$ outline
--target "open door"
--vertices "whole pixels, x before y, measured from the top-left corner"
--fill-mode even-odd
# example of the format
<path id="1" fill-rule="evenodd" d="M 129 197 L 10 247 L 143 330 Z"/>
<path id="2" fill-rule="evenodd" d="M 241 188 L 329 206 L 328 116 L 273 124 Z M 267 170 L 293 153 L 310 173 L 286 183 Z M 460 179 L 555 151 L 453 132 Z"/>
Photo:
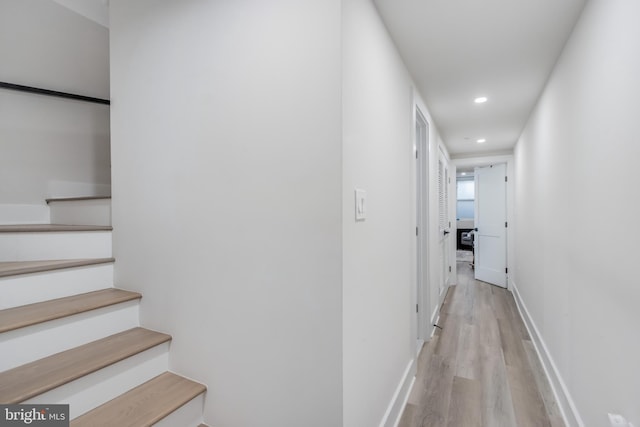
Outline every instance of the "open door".
<path id="1" fill-rule="evenodd" d="M 486 167 L 475 168 L 475 236 L 474 243 L 475 261 L 475 279 L 507 288 L 506 251 L 506 233 L 507 229 L 506 214 L 506 164 L 499 164 Z"/>

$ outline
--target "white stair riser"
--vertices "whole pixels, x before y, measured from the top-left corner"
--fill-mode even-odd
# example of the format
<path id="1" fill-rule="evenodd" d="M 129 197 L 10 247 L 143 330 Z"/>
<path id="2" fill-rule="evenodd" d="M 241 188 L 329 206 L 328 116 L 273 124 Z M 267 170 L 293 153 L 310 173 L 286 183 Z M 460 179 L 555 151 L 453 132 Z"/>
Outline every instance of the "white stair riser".
<path id="1" fill-rule="evenodd" d="M 14 224 L 18 224 L 22 225 L 27 224 L 50 224 L 50 214 L 49 207 L 44 204 L 16 204 L 0 203 L 0 224 L 5 225 Z"/>
<path id="2" fill-rule="evenodd" d="M 113 263 L 99 264 L 87 266 L 62 269 L 0 278 L 0 310 L 43 301 L 70 296 L 102 289 L 113 287 Z"/>
<path id="3" fill-rule="evenodd" d="M 26 261 L 87 258 L 108 258 L 112 256 L 112 239 L 110 231 L 102 231 L 80 232 L 34 232 L 12 233 L 0 233 L 0 261 Z"/>
<path id="4" fill-rule="evenodd" d="M 79 225 L 111 225 L 111 199 L 96 199 L 94 200 L 60 201 L 53 201 L 49 203 L 51 223 L 54 224 Z"/>
<path id="5" fill-rule="evenodd" d="M 167 342 L 97 371 L 23 402 L 27 404 L 70 404 L 70 419 L 75 418 L 133 388 L 159 375 L 167 370 L 168 360 L 169 343 Z"/>
<path id="6" fill-rule="evenodd" d="M 108 336 L 120 332 L 139 326 L 139 308 L 138 299 L 47 322 L 6 332 L 0 335 L 0 372 L 61 352 Z"/>
<path id="7" fill-rule="evenodd" d="M 204 401 L 204 393 L 202 393 L 160 421 L 154 424 L 154 427 L 174 427 L 178 426 L 191 427 L 197 427 L 203 423 Z"/>

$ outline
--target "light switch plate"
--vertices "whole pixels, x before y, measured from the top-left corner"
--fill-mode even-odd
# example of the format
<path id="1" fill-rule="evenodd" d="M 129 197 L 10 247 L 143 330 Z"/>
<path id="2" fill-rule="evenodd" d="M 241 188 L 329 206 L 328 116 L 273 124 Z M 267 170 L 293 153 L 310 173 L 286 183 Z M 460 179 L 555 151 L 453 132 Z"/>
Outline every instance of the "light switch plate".
<path id="1" fill-rule="evenodd" d="M 355 189 L 355 217 L 356 221 L 364 221 L 366 218 L 366 191 L 361 189 Z"/>

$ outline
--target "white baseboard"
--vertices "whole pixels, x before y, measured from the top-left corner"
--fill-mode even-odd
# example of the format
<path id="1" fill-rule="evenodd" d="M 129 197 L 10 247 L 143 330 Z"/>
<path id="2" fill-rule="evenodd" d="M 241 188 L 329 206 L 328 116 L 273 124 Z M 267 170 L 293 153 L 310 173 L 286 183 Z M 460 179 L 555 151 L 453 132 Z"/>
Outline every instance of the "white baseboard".
<path id="1" fill-rule="evenodd" d="M 562 378 L 558 369 L 539 331 L 530 315 L 514 281 L 510 279 L 511 288 L 516 304 L 530 336 L 538 357 L 540 360 L 563 418 L 566 425 L 570 427 L 584 427 L 584 424 L 566 385 Z"/>
<path id="2" fill-rule="evenodd" d="M 443 304 L 447 294 L 449 287 L 446 287 L 444 292 L 441 291 L 439 295 L 439 300 L 435 307 L 430 319 L 431 327 L 431 332 L 429 336 L 431 338 L 435 332 L 435 327 L 434 325 L 438 324 L 440 317 L 440 310 Z"/>
<path id="3" fill-rule="evenodd" d="M 49 207 L 45 204 L 43 199 L 43 204 L 0 204 L 0 224 L 4 225 L 23 224 L 46 224 L 50 222 L 50 214 Z"/>
<path id="4" fill-rule="evenodd" d="M 400 382 L 380 423 L 380 427 L 397 427 L 409 397 L 412 388 L 415 381 L 415 371 L 417 357 L 408 363 Z"/>
<path id="5" fill-rule="evenodd" d="M 436 329 L 435 325 L 437 325 L 440 317 L 440 310 L 441 304 L 438 304 L 435 308 L 432 314 L 430 319 L 431 331 L 429 337 L 432 338 L 434 334 Z"/>

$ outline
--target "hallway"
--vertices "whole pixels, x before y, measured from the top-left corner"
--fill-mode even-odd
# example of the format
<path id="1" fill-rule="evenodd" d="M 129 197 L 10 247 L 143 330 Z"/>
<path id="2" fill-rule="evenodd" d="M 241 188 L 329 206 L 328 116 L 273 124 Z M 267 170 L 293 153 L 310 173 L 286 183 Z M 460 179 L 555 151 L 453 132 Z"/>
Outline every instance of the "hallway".
<path id="1" fill-rule="evenodd" d="M 439 324 L 443 329 L 438 331 L 431 341 L 425 344 L 418 361 L 418 371 L 415 383 L 399 425 L 401 427 L 425 427 L 448 426 L 452 427 L 517 426 L 564 426 L 563 421 L 527 331 L 520 317 L 514 300 L 510 292 L 473 279 L 473 272 L 467 262 L 458 262 L 458 285 L 451 287 L 442 307 Z"/>

